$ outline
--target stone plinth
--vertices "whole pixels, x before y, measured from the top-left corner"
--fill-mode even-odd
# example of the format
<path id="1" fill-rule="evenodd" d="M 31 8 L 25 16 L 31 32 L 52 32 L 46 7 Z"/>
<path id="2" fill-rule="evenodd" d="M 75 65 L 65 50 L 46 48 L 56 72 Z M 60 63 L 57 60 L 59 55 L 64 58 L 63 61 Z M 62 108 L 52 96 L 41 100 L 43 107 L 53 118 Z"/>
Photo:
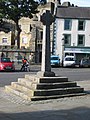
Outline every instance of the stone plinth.
<path id="1" fill-rule="evenodd" d="M 79 86 L 78 87 L 76 82 L 68 81 L 68 78 L 66 77 L 60 77 L 56 76 L 52 77 L 41 77 L 35 76 L 25 75 L 25 78 L 20 78 L 19 77 L 18 82 L 13 82 L 12 81 L 11 86 L 5 86 L 5 89 L 7 92 L 15 94 L 27 100 L 33 101 L 40 100 L 52 99 L 59 98 L 67 97 L 76 96 L 85 95 L 84 90 L 84 89 Z"/>

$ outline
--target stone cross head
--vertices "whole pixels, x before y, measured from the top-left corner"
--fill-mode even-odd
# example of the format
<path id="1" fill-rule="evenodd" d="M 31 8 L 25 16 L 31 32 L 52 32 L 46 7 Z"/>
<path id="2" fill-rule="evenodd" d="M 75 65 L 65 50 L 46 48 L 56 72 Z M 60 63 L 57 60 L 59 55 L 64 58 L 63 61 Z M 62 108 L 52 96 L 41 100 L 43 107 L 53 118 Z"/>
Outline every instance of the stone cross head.
<path id="1" fill-rule="evenodd" d="M 47 11 L 41 15 L 40 20 L 43 24 L 44 25 L 48 26 L 52 24 L 53 21 L 54 23 L 54 17 L 50 12 L 49 10 L 45 10 Z"/>

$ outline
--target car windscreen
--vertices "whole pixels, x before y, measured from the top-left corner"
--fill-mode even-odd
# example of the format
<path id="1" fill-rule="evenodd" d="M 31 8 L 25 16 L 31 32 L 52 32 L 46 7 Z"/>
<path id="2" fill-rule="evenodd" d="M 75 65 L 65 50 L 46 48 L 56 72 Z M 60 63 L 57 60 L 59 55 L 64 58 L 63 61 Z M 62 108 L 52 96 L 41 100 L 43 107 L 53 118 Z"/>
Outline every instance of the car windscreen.
<path id="1" fill-rule="evenodd" d="M 11 62 L 10 59 L 11 58 L 1 58 L 1 62 Z"/>
<path id="2" fill-rule="evenodd" d="M 88 59 L 83 59 L 82 62 L 85 63 L 90 63 L 90 60 Z"/>
<path id="3" fill-rule="evenodd" d="M 57 57 L 51 57 L 51 60 L 59 60 L 59 58 Z"/>
<path id="4" fill-rule="evenodd" d="M 66 61 L 75 61 L 74 58 L 69 58 L 69 57 L 64 60 Z"/>

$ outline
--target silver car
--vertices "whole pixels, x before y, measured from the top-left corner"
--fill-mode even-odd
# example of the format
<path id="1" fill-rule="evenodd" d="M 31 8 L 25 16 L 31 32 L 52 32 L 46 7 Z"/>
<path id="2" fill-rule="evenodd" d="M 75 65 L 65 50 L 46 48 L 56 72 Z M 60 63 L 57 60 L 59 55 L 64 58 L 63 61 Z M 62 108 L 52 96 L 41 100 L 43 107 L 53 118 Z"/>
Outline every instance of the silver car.
<path id="1" fill-rule="evenodd" d="M 82 58 L 80 62 L 80 65 L 78 66 L 83 67 L 90 67 L 90 59 L 88 58 Z"/>

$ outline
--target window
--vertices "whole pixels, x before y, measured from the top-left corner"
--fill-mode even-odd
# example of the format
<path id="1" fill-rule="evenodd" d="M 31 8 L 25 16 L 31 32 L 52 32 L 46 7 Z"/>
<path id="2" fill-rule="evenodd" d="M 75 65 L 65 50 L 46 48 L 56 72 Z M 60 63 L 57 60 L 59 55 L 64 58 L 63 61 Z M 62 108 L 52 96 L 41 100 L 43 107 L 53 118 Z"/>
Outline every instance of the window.
<path id="1" fill-rule="evenodd" d="M 69 19 L 65 19 L 64 22 L 64 30 L 71 30 L 71 20 Z"/>
<path id="2" fill-rule="evenodd" d="M 7 38 L 2 38 L 2 43 L 7 43 Z"/>
<path id="3" fill-rule="evenodd" d="M 78 30 L 85 30 L 85 21 L 83 20 L 79 20 L 78 23 Z"/>
<path id="4" fill-rule="evenodd" d="M 51 60 L 59 60 L 59 57 L 51 57 Z"/>
<path id="5" fill-rule="evenodd" d="M 22 42 L 23 44 L 27 44 L 27 37 L 22 37 Z"/>
<path id="6" fill-rule="evenodd" d="M 30 26 L 30 33 L 32 29 L 31 23 Z"/>
<path id="7" fill-rule="evenodd" d="M 41 31 L 41 41 L 43 38 L 43 31 Z"/>
<path id="8" fill-rule="evenodd" d="M 66 61 L 74 61 L 74 58 L 69 58 L 69 57 L 64 60 Z"/>
<path id="9" fill-rule="evenodd" d="M 69 45 L 70 47 L 71 43 L 71 35 L 69 34 L 64 34 L 64 43 L 65 45 Z"/>
<path id="10" fill-rule="evenodd" d="M 10 58 L 1 58 L 1 62 L 10 62 Z"/>
<path id="11" fill-rule="evenodd" d="M 84 46 L 85 42 L 85 35 L 78 35 L 78 46 Z"/>

